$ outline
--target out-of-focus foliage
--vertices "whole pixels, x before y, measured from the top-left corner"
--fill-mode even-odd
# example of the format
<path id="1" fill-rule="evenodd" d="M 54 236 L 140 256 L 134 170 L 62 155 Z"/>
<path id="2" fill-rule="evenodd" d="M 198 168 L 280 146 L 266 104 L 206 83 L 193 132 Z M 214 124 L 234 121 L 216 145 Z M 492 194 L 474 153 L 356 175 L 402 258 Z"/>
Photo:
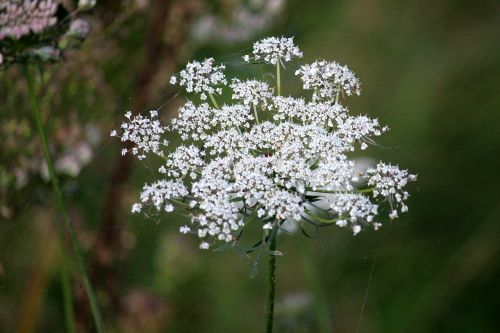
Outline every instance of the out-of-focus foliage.
<path id="1" fill-rule="evenodd" d="M 410 212 L 378 231 L 370 231 L 354 237 L 349 231 L 331 227 L 310 239 L 299 233 L 283 234 L 277 247 L 286 254 L 278 259 L 276 332 L 355 332 L 359 326 L 359 332 L 494 332 L 500 324 L 498 298 L 500 211 L 499 180 L 500 150 L 498 89 L 500 82 L 500 7 L 496 1 L 412 1 L 315 0 L 286 2 L 284 9 L 261 35 L 292 35 L 311 58 L 334 59 L 350 65 L 363 82 L 361 97 L 349 101 L 351 108 L 392 126 L 380 144 L 378 157 L 418 172 L 419 180 L 409 200 Z M 234 252 L 213 253 L 197 251 L 197 242 L 176 232 L 187 217 L 176 215 L 168 220 L 155 217 L 150 221 L 130 215 L 129 205 L 136 200 L 137 190 L 150 175 L 137 167 L 123 188 L 124 198 L 118 207 L 103 207 L 113 168 L 120 156 L 119 144 L 107 136 L 110 128 L 117 128 L 125 111 L 133 107 L 150 40 L 148 23 L 155 14 L 152 1 L 102 1 L 87 15 L 93 29 L 81 50 L 68 53 L 66 62 L 45 67 L 41 84 L 42 112 L 49 126 L 53 152 L 63 152 L 75 125 L 79 127 L 77 138 L 84 138 L 89 128 L 101 136 L 100 144 L 92 146 L 92 158 L 76 177 L 65 177 L 64 190 L 78 234 L 90 262 L 104 209 L 116 210 L 119 221 L 108 229 L 118 236 L 121 247 L 115 258 L 112 284 L 97 289 L 107 326 L 113 332 L 258 332 L 264 327 L 265 263 L 260 263 L 258 276 L 249 278 L 252 258 L 240 257 Z M 0 332 L 58 332 L 63 330 L 63 313 L 57 271 L 59 261 L 52 220 L 56 220 L 48 185 L 38 170 L 20 191 L 16 186 L 16 166 L 41 160 L 26 98 L 26 87 L 15 65 L 0 75 Z M 227 63 L 230 70 L 243 71 L 233 60 L 249 52 L 246 42 L 196 41 L 190 32 L 176 46 L 175 62 L 165 56 L 156 70 L 142 112 L 156 107 L 163 119 L 169 119 L 182 101 L 168 82 L 171 73 L 191 58 L 201 59 L 211 56 Z M 210 9 L 227 16 L 218 1 L 177 1 L 169 10 L 167 27 L 161 37 L 168 46 L 182 30 L 167 29 L 183 12 L 193 13 L 184 24 L 190 27 Z M 102 282 L 110 276 L 106 270 L 93 271 L 93 281 Z M 74 293 L 81 295 L 78 277 L 74 276 Z M 101 252 L 100 261 L 112 257 Z M 285 92 L 294 89 L 285 83 Z M 77 316 L 84 313 L 77 305 Z"/>

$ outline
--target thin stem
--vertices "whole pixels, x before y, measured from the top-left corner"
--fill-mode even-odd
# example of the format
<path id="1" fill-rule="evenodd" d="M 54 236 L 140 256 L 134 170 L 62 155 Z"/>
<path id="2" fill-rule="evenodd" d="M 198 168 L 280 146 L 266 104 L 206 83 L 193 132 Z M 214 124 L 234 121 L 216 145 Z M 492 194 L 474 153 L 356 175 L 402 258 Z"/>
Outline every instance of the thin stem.
<path id="1" fill-rule="evenodd" d="M 258 115 L 257 108 L 255 104 L 253 104 L 253 109 L 255 118 L 256 124 L 259 124 L 259 120 Z"/>
<path id="2" fill-rule="evenodd" d="M 212 94 L 210 93 L 209 92 L 209 96 L 215 108 L 218 109 L 220 108 L 219 105 Z"/>
<path id="3" fill-rule="evenodd" d="M 61 258 L 60 257 L 61 263 L 59 269 L 59 273 L 61 281 L 61 286 L 63 297 L 63 308 L 65 320 L 65 325 L 68 332 L 72 333 L 76 333 L 76 324 L 74 316 L 73 300 L 72 299 L 70 278 L 68 270 L 68 258 L 65 250 L 64 249 L 64 234 L 61 225 L 56 224 L 56 228 L 59 244 L 60 244 Z M 23 74 L 30 76 L 28 80 L 27 76 L 30 97 L 31 98 L 33 84 L 30 84 L 31 77 L 26 68 Z M 36 102 L 36 95 L 35 97 L 36 108 L 34 105 L 33 107 L 33 99 L 32 102 L 33 109 L 39 116 L 38 109 L 38 105 Z M 35 120 L 38 122 L 35 115 Z"/>
<path id="4" fill-rule="evenodd" d="M 70 278 L 68 272 L 68 258 L 65 251 L 64 246 L 64 240 L 63 233 L 60 226 L 57 229 L 60 243 L 61 247 L 60 249 L 61 253 L 61 260 L 60 275 L 62 287 L 63 297 L 63 307 L 64 311 L 65 321 L 66 328 L 69 333 L 76 333 L 76 324 L 74 316 L 74 312 L 73 301 L 71 293 L 71 287 Z"/>
<path id="5" fill-rule="evenodd" d="M 347 191 L 339 190 L 327 190 L 317 189 L 315 190 L 309 187 L 308 186 L 307 191 L 318 193 L 328 193 L 332 194 L 349 193 L 368 193 L 373 192 L 375 188 L 358 189 L 354 190 Z"/>
<path id="6" fill-rule="evenodd" d="M 41 143 L 44 156 L 47 164 L 52 187 L 58 206 L 60 212 L 62 216 L 68 233 L 70 237 L 77 265 L 80 272 L 90 305 L 97 333 L 101 333 L 105 332 L 101 317 L 93 289 L 87 274 L 79 246 L 75 231 L 72 224 L 69 219 L 66 207 L 62 197 L 62 193 L 49 150 L 45 130 L 41 118 L 36 94 L 34 81 L 27 64 L 23 68 L 23 73 L 27 82 L 29 96 L 32 108 L 33 115 L 40 138 Z M 62 235 L 62 228 L 59 228 Z M 69 303 L 65 299 L 65 304 Z M 73 318 L 68 316 L 67 319 Z M 74 320 L 72 324 L 74 327 Z"/>
<path id="7" fill-rule="evenodd" d="M 338 104 L 340 96 L 340 84 L 337 84 L 337 89 L 335 101 L 335 104 Z"/>
<path id="8" fill-rule="evenodd" d="M 268 293 L 266 315 L 266 333 L 272 333 L 273 329 L 274 312 L 275 296 L 275 288 L 276 280 L 275 276 L 276 264 L 276 257 L 274 251 L 276 250 L 277 228 L 276 224 L 273 230 L 272 230 L 269 248 L 268 274 L 267 278 L 268 284 Z"/>
<path id="9" fill-rule="evenodd" d="M 332 219 L 326 219 L 318 216 L 309 211 L 309 212 L 305 213 L 309 216 L 308 217 L 315 219 L 317 221 L 322 223 L 326 225 L 334 224 L 336 222 L 340 220 L 340 217 Z"/>
<path id="10" fill-rule="evenodd" d="M 280 96 L 281 96 L 281 78 L 280 63 L 280 59 L 278 56 L 277 60 L 276 69 L 277 88 L 277 95 Z"/>

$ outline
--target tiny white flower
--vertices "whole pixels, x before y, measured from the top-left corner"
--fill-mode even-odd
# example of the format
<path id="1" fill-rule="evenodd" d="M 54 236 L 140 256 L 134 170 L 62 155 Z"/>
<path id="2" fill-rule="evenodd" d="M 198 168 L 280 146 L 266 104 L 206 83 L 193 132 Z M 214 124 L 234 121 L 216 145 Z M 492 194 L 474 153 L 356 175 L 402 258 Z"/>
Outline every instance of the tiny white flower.
<path id="1" fill-rule="evenodd" d="M 348 222 L 345 220 L 343 219 L 338 221 L 337 220 L 336 225 L 340 227 L 344 227 L 348 225 Z"/>
<path id="2" fill-rule="evenodd" d="M 179 230 L 180 232 L 184 234 L 188 233 L 192 232 L 191 231 L 190 227 L 186 226 L 181 226 Z"/>
<path id="3" fill-rule="evenodd" d="M 273 224 L 271 223 L 266 223 L 263 227 L 264 230 L 272 230 L 273 228 Z"/>
<path id="4" fill-rule="evenodd" d="M 361 230 L 361 226 L 357 225 L 353 226 L 353 231 L 354 235 L 357 235 Z"/>
<path id="5" fill-rule="evenodd" d="M 140 213 L 142 209 L 142 204 L 138 203 L 134 204 L 133 204 L 131 212 L 134 213 Z"/>

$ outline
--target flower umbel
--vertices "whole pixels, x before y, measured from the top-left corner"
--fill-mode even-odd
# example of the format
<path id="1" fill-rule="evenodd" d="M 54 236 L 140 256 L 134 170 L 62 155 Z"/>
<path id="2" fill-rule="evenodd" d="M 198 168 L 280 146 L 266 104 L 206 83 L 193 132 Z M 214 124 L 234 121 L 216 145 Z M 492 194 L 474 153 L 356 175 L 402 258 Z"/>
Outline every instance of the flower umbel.
<path id="1" fill-rule="evenodd" d="M 303 88 L 307 90 L 314 90 L 313 100 L 320 99 L 331 99 L 334 97 L 339 98 L 335 96 L 341 93 L 344 93 L 349 96 L 354 95 L 352 94 L 360 95 L 360 82 L 353 72 L 346 66 L 341 65 L 336 62 L 320 61 L 316 61 L 311 64 L 307 64 L 300 67 L 295 74 L 301 77 L 303 84 Z"/>
<path id="2" fill-rule="evenodd" d="M 80 45 L 87 36 L 90 30 L 89 22 L 77 17 L 80 12 L 92 8 L 96 1 L 81 1 L 87 3 L 71 13 L 65 6 L 66 2 L 51 0 L 1 0 L 0 5 L 0 67 L 8 67 L 13 64 L 35 62 L 39 63 L 59 61 L 63 59 L 64 52 Z"/>
<path id="3" fill-rule="evenodd" d="M 31 33 L 39 33 L 48 28 L 56 24 L 57 20 L 55 16 L 57 8 L 57 2 L 50 0 L 29 0 L 19 1 L 8 0 L 0 2 L 0 40 L 9 37 L 14 39 L 18 39 Z"/>
<path id="4" fill-rule="evenodd" d="M 176 76 L 172 76 L 170 83 L 173 84 L 177 84 L 185 88 L 187 92 L 191 93 L 192 92 L 199 94 L 201 99 L 204 100 L 208 97 L 206 94 L 213 94 L 215 93 L 220 95 L 223 92 L 219 85 L 224 85 L 227 83 L 223 72 L 226 67 L 222 64 L 215 67 L 213 58 L 209 58 L 201 62 L 195 61 L 188 63 L 185 69 L 179 73 L 179 82 Z"/>
<path id="5" fill-rule="evenodd" d="M 319 61 L 300 67 L 296 73 L 302 78 L 304 90 L 314 90 L 312 98 L 279 96 L 267 81 L 232 79 L 229 87 L 234 104 L 218 106 L 213 94 L 220 94 L 227 82 L 223 73 L 224 65 L 214 66 L 214 60 L 210 58 L 202 62 L 192 62 L 170 81 L 183 87 L 187 92 L 199 95 L 200 104 L 193 99 L 180 108 L 169 129 L 159 124 L 156 112 L 152 112 L 148 118 L 140 116 L 122 124 L 122 141 L 131 141 L 135 146 L 123 153 L 131 152 L 142 159 L 151 152 L 165 159 L 156 182 L 143 188 L 140 202 L 133 206 L 132 211 L 138 213 L 149 207 L 154 210 L 170 212 L 178 209 L 186 211 L 191 217 L 190 224 L 180 227 L 180 233 L 195 233 L 201 240 L 200 249 L 207 249 L 217 242 L 227 242 L 236 244 L 244 228 L 257 223 L 263 235 L 262 247 L 275 236 L 269 236 L 286 221 L 293 223 L 349 227 L 355 235 L 368 226 L 378 229 L 381 225 L 379 213 L 388 209 L 391 220 L 408 209 L 405 202 L 409 195 L 404 189 L 408 182 L 416 180 L 415 176 L 395 166 L 381 162 L 365 172 L 360 172 L 350 154 L 358 148 L 365 149 L 388 129 L 379 125 L 378 120 L 362 115 L 353 115 L 340 103 L 343 97 L 360 93 L 360 83 L 354 73 L 346 67 L 335 62 Z M 285 62 L 302 57 L 302 53 L 291 38 L 270 37 L 254 43 L 252 59 L 279 67 Z M 162 139 L 167 133 L 178 136 L 185 142 L 169 154 L 165 153 L 166 140 Z M 213 105 L 205 103 L 208 94 Z"/>
<path id="6" fill-rule="evenodd" d="M 279 62 L 281 63 L 290 61 L 294 58 L 303 58 L 303 53 L 293 42 L 293 38 L 279 37 L 267 37 L 253 44 L 253 57 L 246 55 L 243 57 L 245 62 L 249 62 L 251 58 L 256 61 L 262 61 L 266 63 L 275 65 Z"/>
<path id="7" fill-rule="evenodd" d="M 121 135 L 120 135 L 122 142 L 130 142 L 135 145 L 130 149 L 124 148 L 122 151 L 122 155 L 126 155 L 128 153 L 132 153 L 133 155 L 137 155 L 140 160 L 146 158 L 146 154 L 150 152 L 154 153 L 160 156 L 164 156 L 162 148 L 168 144 L 168 140 L 160 138 L 168 128 L 162 126 L 157 117 L 159 112 L 151 110 L 149 119 L 140 115 L 132 118 L 132 114 L 129 110 L 125 115 L 129 122 L 124 122 L 121 126 Z M 118 132 L 114 129 L 109 136 L 118 136 Z"/>

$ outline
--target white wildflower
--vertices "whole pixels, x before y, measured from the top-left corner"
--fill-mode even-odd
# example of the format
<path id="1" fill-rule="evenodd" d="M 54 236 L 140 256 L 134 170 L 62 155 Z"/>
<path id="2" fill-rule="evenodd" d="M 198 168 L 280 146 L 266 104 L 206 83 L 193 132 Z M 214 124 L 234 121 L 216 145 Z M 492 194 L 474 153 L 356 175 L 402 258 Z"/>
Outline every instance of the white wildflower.
<path id="1" fill-rule="evenodd" d="M 240 100 L 245 105 L 259 106 L 265 109 L 271 100 L 274 96 L 274 90 L 265 82 L 254 80 L 241 81 L 238 79 L 233 79 L 233 80 L 230 86 L 233 92 L 232 98 L 236 100 Z"/>
<path id="2" fill-rule="evenodd" d="M 194 61 L 187 64 L 186 68 L 179 73 L 179 85 L 185 87 L 186 91 L 190 93 L 193 92 L 199 94 L 201 99 L 204 100 L 207 98 L 207 94 L 222 94 L 221 84 L 226 86 L 227 82 L 223 72 L 226 67 L 222 64 L 214 67 L 214 58 L 208 58 L 202 62 Z M 170 80 L 170 84 L 177 84 L 177 76 L 172 76 Z"/>
<path id="3" fill-rule="evenodd" d="M 251 122 L 254 118 L 251 111 L 249 107 L 241 104 L 237 104 L 235 105 L 223 105 L 221 108 L 214 111 L 214 117 L 212 121 L 212 125 L 219 126 L 221 129 L 226 130 L 233 128 L 250 128 Z"/>
<path id="4" fill-rule="evenodd" d="M 181 226 L 179 230 L 180 232 L 184 234 L 189 233 L 191 232 L 191 228 L 187 226 Z"/>
<path id="5" fill-rule="evenodd" d="M 264 224 L 262 228 L 265 230 L 272 230 L 273 228 L 273 224 L 271 223 L 268 223 Z"/>
<path id="6" fill-rule="evenodd" d="M 133 213 L 140 213 L 142 209 L 142 204 L 138 203 L 134 203 L 136 204 L 133 204 L 131 211 Z"/>
<path id="7" fill-rule="evenodd" d="M 297 119 L 301 119 L 307 111 L 305 108 L 305 102 L 303 99 L 297 98 L 277 96 L 274 100 L 273 106 L 277 112 L 273 115 L 273 119 L 276 121 L 292 120 Z"/>
<path id="8" fill-rule="evenodd" d="M 366 176 L 368 179 L 368 185 L 374 187 L 373 191 L 373 195 L 375 198 L 380 196 L 387 199 L 391 208 L 390 218 L 393 219 L 398 217 L 398 212 L 406 212 L 408 208 L 405 203 L 406 199 L 409 197 L 409 193 L 403 189 L 409 181 L 416 181 L 417 176 L 409 173 L 407 170 L 402 170 L 397 166 L 380 162 L 375 168 L 371 168 L 366 171 Z"/>
<path id="9" fill-rule="evenodd" d="M 405 201 L 409 194 L 403 188 L 416 177 L 397 167 L 381 163 L 374 168 L 360 170 L 349 155 L 358 148 L 365 149 L 388 128 L 380 126 L 378 120 L 362 116 L 354 116 L 339 102 L 344 95 L 359 94 L 359 81 L 349 69 L 334 62 L 319 61 L 302 67 L 296 73 L 302 77 L 305 89 L 316 91 L 312 98 L 276 96 L 269 84 L 262 81 L 232 79 L 229 89 L 236 104 L 211 107 L 206 103 L 196 104 L 190 101 L 181 107 L 170 128 L 186 142 L 168 154 L 158 171 L 161 179 L 143 188 L 140 205 L 152 205 L 156 210 L 170 212 L 180 206 L 190 214 L 190 223 L 179 228 L 179 232 L 196 234 L 201 242 L 200 249 L 208 249 L 217 241 L 236 243 L 249 220 L 260 218 L 263 235 L 269 237 L 272 229 L 294 221 L 334 224 L 343 227 L 348 226 L 357 235 L 366 225 L 377 229 L 382 225 L 375 220 L 381 205 L 389 206 L 389 218 L 395 218 L 407 209 Z M 158 124 L 155 111 L 150 118 L 125 116 L 130 120 L 121 126 L 123 134 L 113 131 L 111 136 L 121 136 L 123 141 L 133 141 L 136 150 L 131 152 L 143 158 L 146 153 L 164 154 L 162 150 L 166 128 Z M 192 62 L 177 76 L 172 77 L 171 83 L 186 87 L 186 91 L 200 93 L 205 100 L 206 94 L 221 93 L 220 87 L 226 80 L 222 73 L 223 65 L 214 67 L 212 58 L 202 63 Z M 291 38 L 267 38 L 254 44 L 253 60 L 275 64 L 303 56 Z M 133 212 L 142 212 L 142 206 L 133 206 Z"/>
<path id="10" fill-rule="evenodd" d="M 313 96 L 313 100 L 320 99 L 332 100 L 337 98 L 337 95 L 343 92 L 349 96 L 353 94 L 360 95 L 360 82 L 353 72 L 346 66 L 343 66 L 335 62 L 321 61 L 315 61 L 314 63 L 301 66 L 296 72 L 295 74 L 300 76 L 303 82 L 303 88 L 307 90 L 316 90 Z"/>
<path id="11" fill-rule="evenodd" d="M 336 224 L 341 227 L 351 225 L 355 234 L 357 234 L 361 229 L 361 225 L 364 224 L 372 223 L 377 214 L 378 206 L 370 201 L 368 197 L 361 194 L 342 193 L 334 196 L 330 206 L 339 216 Z"/>
<path id="12" fill-rule="evenodd" d="M 253 59 L 257 61 L 262 61 L 266 63 L 275 65 L 279 62 L 288 62 L 295 58 L 302 58 L 303 54 L 297 46 L 293 42 L 293 38 L 279 37 L 268 37 L 270 38 L 265 38 L 253 44 Z M 249 56 L 245 56 L 244 59 L 247 63 L 252 58 Z"/>
<path id="13" fill-rule="evenodd" d="M 167 160 L 166 165 L 161 167 L 160 173 L 163 173 L 170 177 L 177 178 L 182 178 L 188 175 L 192 179 L 197 179 L 198 173 L 205 164 L 203 158 L 204 152 L 200 151 L 197 147 L 191 145 L 187 147 L 180 145 L 176 150 L 176 151 L 169 155 Z"/>
<path id="14" fill-rule="evenodd" d="M 179 109 L 179 115 L 172 120 L 172 128 L 178 132 L 183 140 L 191 139 L 196 141 L 199 140 L 203 140 L 206 136 L 206 132 L 211 129 L 210 121 L 213 115 L 213 111 L 208 104 L 204 103 L 196 106 L 189 100 L 184 106 Z"/>
<path id="15" fill-rule="evenodd" d="M 379 136 L 388 130 L 387 126 L 380 128 L 379 124 L 377 119 L 371 119 L 365 116 L 359 116 L 355 117 L 349 117 L 345 119 L 338 118 L 338 129 L 337 133 L 348 145 L 357 141 L 361 143 L 361 149 L 363 150 L 367 148 L 367 143 L 375 143 L 372 139 L 373 136 Z"/>
<path id="16" fill-rule="evenodd" d="M 157 118 L 158 114 L 157 111 L 150 111 L 150 118 L 140 115 L 133 117 L 131 112 L 126 112 L 125 117 L 129 120 L 121 125 L 121 142 L 130 142 L 134 145 L 130 150 L 126 149 L 122 149 L 122 155 L 129 153 L 136 155 L 141 160 L 145 158 L 147 153 L 151 152 L 160 156 L 165 156 L 162 148 L 168 144 L 167 140 L 162 138 L 162 136 L 168 128 L 162 126 Z M 117 132 L 113 131 L 110 136 L 118 136 Z"/>
<path id="17" fill-rule="evenodd" d="M 190 193 L 189 192 L 181 181 L 165 180 L 160 180 L 150 185 L 146 184 L 143 189 L 140 196 L 141 201 L 144 205 L 148 203 L 153 204 L 156 210 L 160 211 L 163 209 L 167 212 L 173 211 L 174 207 L 172 203 L 174 199 L 181 199 Z"/>

